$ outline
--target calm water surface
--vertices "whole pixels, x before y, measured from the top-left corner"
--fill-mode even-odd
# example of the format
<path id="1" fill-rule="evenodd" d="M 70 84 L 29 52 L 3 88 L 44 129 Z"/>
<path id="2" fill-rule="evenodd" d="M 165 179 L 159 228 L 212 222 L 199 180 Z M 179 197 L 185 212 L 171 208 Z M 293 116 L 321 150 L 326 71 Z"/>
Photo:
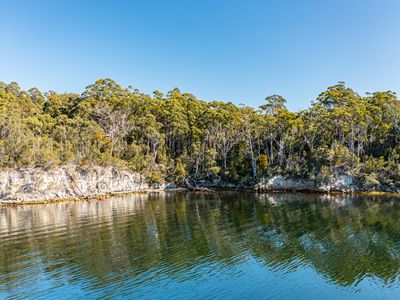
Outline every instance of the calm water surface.
<path id="1" fill-rule="evenodd" d="M 279 194 L 259 195 L 224 192 L 213 194 L 179 193 L 123 196 L 103 201 L 88 201 L 12 207 L 0 207 L 0 298 L 85 299 L 111 298 L 190 299 L 393 299 L 400 297 L 400 198 L 360 198 L 298 194 Z"/>

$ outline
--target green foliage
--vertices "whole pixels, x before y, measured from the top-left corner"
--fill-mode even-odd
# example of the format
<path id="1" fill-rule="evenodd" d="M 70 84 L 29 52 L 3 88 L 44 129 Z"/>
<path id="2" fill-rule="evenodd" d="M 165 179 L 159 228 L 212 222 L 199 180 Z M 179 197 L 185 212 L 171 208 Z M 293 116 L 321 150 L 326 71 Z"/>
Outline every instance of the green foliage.
<path id="1" fill-rule="evenodd" d="M 187 167 L 182 161 L 179 157 L 175 161 L 175 167 L 173 173 L 173 174 L 175 177 L 175 181 L 179 182 L 180 183 L 184 182 L 184 180 L 187 175 Z"/>
<path id="2" fill-rule="evenodd" d="M 270 164 L 269 162 L 268 155 L 264 154 L 261 154 L 259 158 L 259 165 L 262 171 L 263 169 L 263 171 L 267 170 Z"/>
<path id="3" fill-rule="evenodd" d="M 0 83 L 0 166 L 11 168 L 29 166 L 51 167 L 61 164 L 82 164 L 125 165 L 133 170 L 147 174 L 152 182 L 161 182 L 165 179 L 183 182 L 186 176 L 204 177 L 216 175 L 227 181 L 239 182 L 246 178 L 278 174 L 287 174 L 325 179 L 335 173 L 350 173 L 357 176 L 365 185 L 375 189 L 384 186 L 394 189 L 399 188 L 400 160 L 400 102 L 392 91 L 378 92 L 362 97 L 340 82 L 321 93 L 309 109 L 298 112 L 290 112 L 285 106 L 286 100 L 278 95 L 266 96 L 266 104 L 260 106 L 260 110 L 217 101 L 206 102 L 176 88 L 165 94 L 157 91 L 151 96 L 130 87 L 126 89 L 111 79 L 101 79 L 87 87 L 81 95 L 67 93 L 62 95 L 52 91 L 44 93 L 35 88 L 24 91 L 15 82 L 8 84 Z"/>
<path id="4" fill-rule="evenodd" d="M 164 179 L 160 173 L 156 172 L 150 172 L 147 177 L 148 177 L 149 184 L 150 183 L 163 183 L 164 181 Z"/>

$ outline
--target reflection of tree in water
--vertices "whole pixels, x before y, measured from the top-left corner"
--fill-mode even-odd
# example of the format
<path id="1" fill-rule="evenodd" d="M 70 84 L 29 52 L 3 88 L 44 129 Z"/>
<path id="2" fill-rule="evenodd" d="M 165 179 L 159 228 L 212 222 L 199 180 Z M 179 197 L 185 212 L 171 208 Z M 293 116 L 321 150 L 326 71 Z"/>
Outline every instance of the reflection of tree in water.
<path id="1" fill-rule="evenodd" d="M 309 264 L 317 271 L 339 284 L 344 285 L 356 284 L 366 276 L 376 276 L 388 283 L 396 278 L 399 270 L 400 256 L 400 225 L 398 221 L 400 212 L 398 204 L 385 200 L 384 201 L 360 199 L 352 201 L 352 205 L 339 206 L 334 202 L 318 199 L 310 202 L 307 195 L 304 200 L 287 202 L 278 206 L 259 205 L 260 214 L 267 214 L 271 221 L 253 230 L 249 230 L 251 248 L 254 256 L 262 258 L 266 265 L 276 268 L 294 268 Z"/>
<path id="2" fill-rule="evenodd" d="M 55 277 L 63 275 L 66 281 L 79 280 L 83 277 L 92 282 L 94 287 L 115 282 L 122 278 L 131 278 L 133 284 L 143 284 L 155 277 L 162 277 L 169 280 L 196 278 L 243 263 L 251 256 L 267 268 L 280 272 L 290 272 L 308 265 L 330 280 L 343 286 L 354 285 L 367 276 L 376 276 L 388 284 L 398 277 L 400 258 L 400 205 L 393 199 L 354 198 L 339 196 L 331 197 L 316 195 L 288 194 L 261 195 L 229 193 L 210 194 L 164 194 L 127 196 L 111 200 L 0 208 L 0 284 L 5 284 L 10 288 L 26 280 L 35 280 L 35 274 L 42 273 Z"/>

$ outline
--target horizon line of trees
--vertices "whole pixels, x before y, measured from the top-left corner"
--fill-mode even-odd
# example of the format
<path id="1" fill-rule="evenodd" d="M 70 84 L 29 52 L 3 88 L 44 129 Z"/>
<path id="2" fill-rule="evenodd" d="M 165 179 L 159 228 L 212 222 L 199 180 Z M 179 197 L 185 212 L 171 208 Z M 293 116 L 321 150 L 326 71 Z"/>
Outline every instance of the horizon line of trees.
<path id="1" fill-rule="evenodd" d="M 165 95 L 159 91 L 147 95 L 132 87 L 124 88 L 111 79 L 100 79 L 88 86 L 82 94 L 49 92 L 43 93 L 36 88 L 23 91 L 15 81 L 9 84 L 0 82 L 0 163 L 2 168 L 35 167 L 52 167 L 64 164 L 86 165 L 91 164 L 124 166 L 147 175 L 151 181 L 158 182 L 165 180 L 181 182 L 185 177 L 204 178 L 219 177 L 226 181 L 237 182 L 278 174 L 308 177 L 323 180 L 334 174 L 353 174 L 369 187 L 376 188 L 383 185 L 389 188 L 398 188 L 400 179 L 400 102 L 395 93 L 391 91 L 369 93 L 362 97 L 341 82 L 324 90 L 308 108 L 294 113 L 287 109 L 285 99 L 277 94 L 265 97 L 265 103 L 258 108 L 216 101 L 208 102 L 198 99 L 190 93 L 183 93 L 176 87 Z"/>

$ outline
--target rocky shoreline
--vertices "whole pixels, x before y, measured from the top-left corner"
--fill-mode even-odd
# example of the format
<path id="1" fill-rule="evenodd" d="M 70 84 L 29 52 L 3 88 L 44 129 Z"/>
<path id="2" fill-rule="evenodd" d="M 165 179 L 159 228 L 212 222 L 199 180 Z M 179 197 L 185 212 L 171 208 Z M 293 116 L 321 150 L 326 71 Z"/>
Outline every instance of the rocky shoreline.
<path id="1" fill-rule="evenodd" d="M 83 167 L 70 165 L 48 170 L 37 168 L 30 168 L 6 170 L 0 171 L 0 203 L 5 204 L 47 202 L 68 199 L 81 199 L 124 193 L 149 191 L 154 189 L 158 190 L 168 188 L 168 185 L 152 185 L 147 183 L 144 176 L 125 170 L 112 167 L 89 166 Z"/>
<path id="2" fill-rule="evenodd" d="M 172 183 L 168 184 L 151 184 L 146 181 L 146 177 L 128 170 L 112 167 L 90 166 L 83 167 L 72 165 L 47 170 L 38 168 L 31 168 L 4 170 L 0 170 L 0 204 L 22 204 L 41 203 L 104 197 L 111 195 L 138 192 L 166 191 L 187 190 Z M 239 184 L 221 183 L 215 184 L 209 183 L 199 187 L 199 191 L 210 191 L 214 189 L 243 190 L 259 192 L 282 191 L 301 191 L 325 193 L 349 193 L 372 192 L 357 186 L 356 180 L 350 175 L 333 176 L 324 182 L 319 182 L 305 178 L 296 178 L 288 176 L 279 175 L 259 180 L 257 184 Z M 378 190 L 374 192 L 384 192 L 399 193 L 399 191 Z"/>
<path id="3" fill-rule="evenodd" d="M 280 190 L 299 191 L 306 191 L 326 193 L 335 192 L 350 193 L 359 192 L 363 190 L 357 185 L 356 181 L 353 176 L 347 175 L 342 175 L 332 176 L 328 179 L 324 181 L 313 180 L 306 178 L 296 178 L 288 176 L 277 175 L 269 178 L 265 178 L 255 185 L 255 190 L 260 191 Z"/>

